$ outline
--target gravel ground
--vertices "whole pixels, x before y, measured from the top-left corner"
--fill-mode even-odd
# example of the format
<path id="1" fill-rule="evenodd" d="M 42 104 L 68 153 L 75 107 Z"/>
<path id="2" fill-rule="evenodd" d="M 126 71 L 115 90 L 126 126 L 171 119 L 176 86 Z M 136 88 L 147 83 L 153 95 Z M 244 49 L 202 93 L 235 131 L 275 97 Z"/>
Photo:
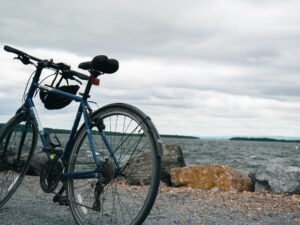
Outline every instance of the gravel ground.
<path id="1" fill-rule="evenodd" d="M 185 188 L 171 188 L 162 186 L 153 210 L 147 219 L 146 224 L 161 225 L 183 224 L 190 225 L 203 225 L 218 224 L 231 225 L 240 224 L 289 225 L 300 224 L 300 195 L 278 195 L 267 193 L 254 193 L 246 192 L 242 193 L 226 192 L 222 192 L 215 190 L 204 190 Z M 52 195 L 45 194 L 39 187 L 38 178 L 28 177 L 8 203 L 4 207 L 0 209 L 0 225 L 71 225 L 75 224 L 69 208 L 52 203 Z"/>

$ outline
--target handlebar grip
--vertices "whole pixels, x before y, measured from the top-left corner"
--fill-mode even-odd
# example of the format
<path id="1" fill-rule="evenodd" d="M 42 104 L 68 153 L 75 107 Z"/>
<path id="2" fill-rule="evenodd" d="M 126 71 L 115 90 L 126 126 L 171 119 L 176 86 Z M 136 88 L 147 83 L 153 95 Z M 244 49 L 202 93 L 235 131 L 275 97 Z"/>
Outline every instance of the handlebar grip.
<path id="1" fill-rule="evenodd" d="M 27 55 L 27 53 L 21 51 L 12 47 L 5 45 L 4 48 L 5 51 L 13 53 L 20 55 Z"/>
<path id="2" fill-rule="evenodd" d="M 69 74 L 70 73 L 82 80 L 88 80 L 89 78 L 90 77 L 86 75 L 75 71 L 73 70 L 69 70 Z"/>
<path id="3" fill-rule="evenodd" d="M 12 47 L 5 45 L 4 48 L 5 51 L 17 54 L 27 58 L 30 59 L 40 62 L 44 60 L 42 60 L 37 58 L 29 55 L 26 53 Z M 66 72 L 72 75 L 77 77 L 82 80 L 89 80 L 89 76 L 80 73 L 72 70 L 69 70 Z M 45 66 L 45 68 L 47 67 L 52 68 L 58 70 L 63 70 L 65 69 L 61 68 L 62 63 L 58 64 L 51 61 L 47 61 L 47 66 Z M 22 60 L 21 61 L 24 63 Z"/>

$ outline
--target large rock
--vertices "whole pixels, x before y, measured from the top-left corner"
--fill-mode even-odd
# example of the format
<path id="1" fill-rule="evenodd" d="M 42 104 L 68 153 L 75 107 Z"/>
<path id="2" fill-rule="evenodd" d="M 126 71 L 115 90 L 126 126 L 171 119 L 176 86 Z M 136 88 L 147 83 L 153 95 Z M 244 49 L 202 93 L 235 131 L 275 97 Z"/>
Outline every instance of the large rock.
<path id="1" fill-rule="evenodd" d="M 151 156 L 148 152 L 134 158 L 130 163 L 125 172 L 127 178 L 127 182 L 132 185 L 149 184 L 151 179 Z M 161 180 L 167 184 L 171 185 L 171 179 L 170 172 L 172 168 L 185 166 L 185 162 L 183 156 L 182 151 L 179 145 L 165 145 L 163 149 L 163 155 L 161 165 Z"/>
<path id="2" fill-rule="evenodd" d="M 150 183 L 151 179 L 151 174 L 152 166 L 151 161 L 152 163 L 151 154 L 149 153 L 145 153 L 143 154 L 138 156 L 133 159 L 130 160 L 130 162 L 126 168 L 124 172 L 126 176 L 126 181 L 131 185 L 141 185 L 145 184 L 146 185 Z"/>
<path id="3" fill-rule="evenodd" d="M 171 171 L 171 176 L 172 182 L 174 186 L 186 186 L 194 188 L 198 188 L 209 189 L 216 188 L 223 191 L 250 191 L 253 189 L 251 179 L 228 165 L 209 164 L 207 165 L 202 165 L 194 166 L 179 168 L 173 168 Z"/>
<path id="4" fill-rule="evenodd" d="M 170 173 L 172 168 L 181 167 L 187 166 L 186 165 L 180 145 L 174 145 L 168 144 L 170 145 L 165 145 L 163 151 L 163 155 L 161 165 L 161 180 L 167 184 L 169 185 L 173 184 L 171 182 L 171 177 Z"/>
<path id="5" fill-rule="evenodd" d="M 31 162 L 29 168 L 27 172 L 27 175 L 38 176 L 40 175 L 42 166 L 48 161 L 48 158 L 46 153 L 42 152 L 38 152 L 34 154 L 31 160 Z"/>
<path id="6" fill-rule="evenodd" d="M 33 154 L 29 168 L 27 172 L 27 175 L 39 176 L 41 171 L 42 166 L 48 161 L 46 153 L 40 152 Z M 16 155 L 15 154 L 11 154 L 11 155 L 7 157 L 6 161 L 1 161 L 0 164 L 0 171 L 11 170 L 15 170 L 19 171 L 26 161 L 27 160 L 28 154 L 23 154 L 25 155 L 21 156 L 20 161 L 16 167 L 16 163 L 15 165 L 14 161 L 16 159 Z"/>
<path id="7" fill-rule="evenodd" d="M 254 174 L 255 184 L 255 191 L 259 191 L 260 190 L 258 185 L 262 184 L 262 183 L 266 184 L 268 190 L 278 193 L 283 193 L 300 194 L 300 167 L 274 164 L 266 164 L 258 169 Z"/>

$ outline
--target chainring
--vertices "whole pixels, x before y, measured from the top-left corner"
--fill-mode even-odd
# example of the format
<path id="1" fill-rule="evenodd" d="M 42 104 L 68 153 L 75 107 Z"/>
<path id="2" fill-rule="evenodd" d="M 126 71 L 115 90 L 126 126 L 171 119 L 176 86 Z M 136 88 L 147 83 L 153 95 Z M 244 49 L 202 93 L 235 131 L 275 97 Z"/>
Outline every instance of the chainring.
<path id="1" fill-rule="evenodd" d="M 43 166 L 41 170 L 40 179 L 40 183 L 41 187 L 44 192 L 49 193 L 53 192 L 57 187 L 59 183 L 61 175 L 63 170 L 63 166 L 61 162 L 59 161 L 48 160 Z"/>

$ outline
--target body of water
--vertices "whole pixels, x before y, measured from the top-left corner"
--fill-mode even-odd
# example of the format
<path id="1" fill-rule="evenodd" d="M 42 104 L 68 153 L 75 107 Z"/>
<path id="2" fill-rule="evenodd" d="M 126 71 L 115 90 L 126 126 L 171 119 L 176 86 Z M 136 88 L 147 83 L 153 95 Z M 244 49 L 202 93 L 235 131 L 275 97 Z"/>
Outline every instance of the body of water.
<path id="1" fill-rule="evenodd" d="M 217 163 L 229 165 L 245 173 L 253 172 L 257 168 L 267 163 L 278 163 L 286 165 L 296 166 L 300 167 L 300 143 L 291 143 L 269 142 L 239 141 L 228 141 L 210 140 L 188 139 L 175 139 L 170 138 L 166 139 L 163 139 L 164 144 L 179 144 L 182 149 L 186 164 L 189 165 L 196 165 L 210 163 Z"/>
<path id="2" fill-rule="evenodd" d="M 184 158 L 187 165 L 195 165 L 211 163 L 225 164 L 233 167 L 246 174 L 253 171 L 266 163 L 279 163 L 285 165 L 296 166 L 300 167 L 300 143 L 269 142 L 241 141 L 217 140 L 189 139 L 173 138 L 163 138 L 163 144 L 176 144 L 180 145 L 183 152 Z M 64 146 L 67 140 L 68 135 L 60 134 L 57 135 Z M 88 148 L 85 150 L 90 153 Z M 87 156 L 92 157 L 92 155 L 90 154 Z M 41 143 L 39 143 L 40 147 L 41 149 Z"/>

